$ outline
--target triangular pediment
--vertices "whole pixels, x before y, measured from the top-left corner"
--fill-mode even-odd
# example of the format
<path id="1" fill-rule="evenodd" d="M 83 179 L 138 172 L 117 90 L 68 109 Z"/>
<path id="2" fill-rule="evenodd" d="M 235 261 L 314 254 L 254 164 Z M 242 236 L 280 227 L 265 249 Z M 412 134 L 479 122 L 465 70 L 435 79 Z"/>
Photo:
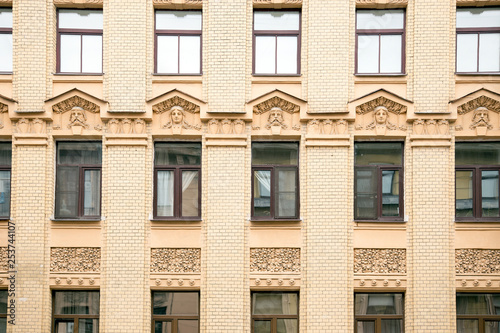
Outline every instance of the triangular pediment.
<path id="1" fill-rule="evenodd" d="M 459 116 L 475 110 L 480 107 L 484 107 L 491 111 L 496 112 L 500 112 L 500 94 L 490 90 L 482 88 L 475 91 L 465 95 L 457 99 L 450 101 L 450 112 L 456 112 Z"/>
<path id="2" fill-rule="evenodd" d="M 409 110 L 413 110 L 413 102 L 402 97 L 385 89 L 380 89 L 350 101 L 348 107 L 350 114 L 365 114 L 371 112 L 376 108 L 382 106 L 386 108 L 390 112 L 396 114 L 401 114 L 408 113 Z"/>
<path id="3" fill-rule="evenodd" d="M 307 112 L 307 101 L 280 90 L 276 89 L 274 90 L 259 96 L 247 102 L 246 106 L 246 110 L 248 114 L 254 113 L 261 114 L 269 111 L 272 107 L 277 107 L 281 108 L 285 112 L 291 113 L 300 112 Z"/>
<path id="4" fill-rule="evenodd" d="M 16 101 L 12 99 L 0 94 L 0 113 L 5 113 L 10 111 L 13 112 L 16 107 L 17 103 Z"/>
<path id="5" fill-rule="evenodd" d="M 173 89 L 169 91 L 153 98 L 147 101 L 147 105 L 150 110 L 155 113 L 163 113 L 171 110 L 171 108 L 175 106 L 183 108 L 184 112 L 195 113 L 199 113 L 206 108 L 206 102 L 191 95 L 183 92 L 177 89 Z"/>
<path id="6" fill-rule="evenodd" d="M 105 101 L 90 94 L 76 88 L 70 90 L 46 100 L 45 105 L 46 111 L 50 113 L 61 114 L 69 111 L 76 107 L 82 108 L 84 110 L 91 113 L 97 113 L 104 114 L 108 109 L 108 103 Z"/>

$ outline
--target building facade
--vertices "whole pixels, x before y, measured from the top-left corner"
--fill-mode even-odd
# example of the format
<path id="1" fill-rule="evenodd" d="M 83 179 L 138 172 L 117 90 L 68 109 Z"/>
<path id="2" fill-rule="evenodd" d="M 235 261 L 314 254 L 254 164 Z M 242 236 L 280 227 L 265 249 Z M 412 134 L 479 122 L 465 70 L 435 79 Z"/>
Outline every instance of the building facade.
<path id="1" fill-rule="evenodd" d="M 0 270 L 0 332 L 108 332 L 229 332 L 268 333 L 323 332 L 500 332 L 500 223 L 499 200 L 500 139 L 500 6 L 497 0 L 0 0 Z"/>

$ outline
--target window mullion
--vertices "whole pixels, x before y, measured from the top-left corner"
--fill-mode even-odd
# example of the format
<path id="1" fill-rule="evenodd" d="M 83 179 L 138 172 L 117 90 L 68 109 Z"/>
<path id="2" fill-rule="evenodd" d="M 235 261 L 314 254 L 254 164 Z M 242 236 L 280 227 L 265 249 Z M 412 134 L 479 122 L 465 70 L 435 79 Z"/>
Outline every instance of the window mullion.
<path id="1" fill-rule="evenodd" d="M 473 216 L 476 218 L 481 218 L 482 216 L 482 212 L 481 208 L 482 204 L 482 195 L 481 197 L 482 189 L 481 174 L 482 169 L 479 167 L 474 167 L 473 172 L 473 178 L 474 182 L 473 187 Z"/>
<path id="2" fill-rule="evenodd" d="M 180 211 L 181 200 L 180 195 L 181 197 L 182 182 L 181 171 L 180 167 L 176 167 L 174 171 L 174 217 L 178 217 L 177 218 L 181 217 L 181 209 Z"/>
<path id="3" fill-rule="evenodd" d="M 276 218 L 276 213 L 275 206 L 277 191 L 277 185 L 275 181 L 275 167 L 270 167 L 271 173 L 271 180 L 270 207 L 271 218 Z"/>

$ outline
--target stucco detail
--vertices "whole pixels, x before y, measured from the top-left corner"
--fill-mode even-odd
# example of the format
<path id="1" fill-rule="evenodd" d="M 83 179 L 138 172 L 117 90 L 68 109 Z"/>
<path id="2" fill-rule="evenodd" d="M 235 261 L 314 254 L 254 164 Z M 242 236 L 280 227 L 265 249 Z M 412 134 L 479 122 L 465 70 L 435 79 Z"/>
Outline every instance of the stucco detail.
<path id="1" fill-rule="evenodd" d="M 354 273 L 391 273 L 406 274 L 406 249 L 354 249 Z"/>
<path id="2" fill-rule="evenodd" d="M 0 247 L 0 271 L 8 271 L 8 266 L 7 251 L 7 247 Z"/>
<path id="3" fill-rule="evenodd" d="M 500 250 L 471 249 L 457 249 L 455 254 L 456 274 L 500 274 Z"/>
<path id="4" fill-rule="evenodd" d="M 151 272 L 187 273 L 201 273 L 201 249 L 195 248 L 157 248 L 155 249 L 151 249 Z"/>
<path id="5" fill-rule="evenodd" d="M 101 248 L 87 248 L 65 247 L 56 247 L 51 249 L 51 257 L 50 272 L 100 272 L 101 256 Z"/>
<path id="6" fill-rule="evenodd" d="M 94 113 L 99 113 L 101 108 L 97 105 L 87 100 L 75 95 L 52 106 L 52 108 L 55 113 L 63 113 L 71 110 L 75 107 L 80 107 L 86 111 Z"/>
<path id="7" fill-rule="evenodd" d="M 300 248 L 252 248 L 250 251 L 250 272 L 301 272 L 301 267 Z"/>

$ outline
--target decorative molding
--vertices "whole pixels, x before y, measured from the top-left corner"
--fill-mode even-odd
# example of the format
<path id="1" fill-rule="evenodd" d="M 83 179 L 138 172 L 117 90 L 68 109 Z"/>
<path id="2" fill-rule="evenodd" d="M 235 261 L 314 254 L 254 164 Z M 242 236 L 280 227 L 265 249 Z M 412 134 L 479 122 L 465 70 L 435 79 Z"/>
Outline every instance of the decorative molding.
<path id="1" fill-rule="evenodd" d="M 201 285 L 201 279 L 198 274 L 194 275 L 178 276 L 167 276 L 163 275 L 159 276 L 156 274 L 150 278 L 150 287 L 157 287 L 180 288 L 199 288 Z"/>
<path id="2" fill-rule="evenodd" d="M 457 274 L 500 274 L 500 250 L 471 249 L 455 249 L 455 266 Z"/>
<path id="3" fill-rule="evenodd" d="M 301 271 L 300 248 L 250 248 L 250 272 L 290 272 L 297 273 Z"/>
<path id="4" fill-rule="evenodd" d="M 231 120 L 226 118 L 222 120 L 214 119 L 209 120 L 207 124 L 208 128 L 208 134 L 235 134 L 239 135 L 245 133 L 245 122 L 241 119 Z"/>
<path id="5" fill-rule="evenodd" d="M 449 121 L 444 119 L 437 120 L 433 119 L 428 119 L 426 120 L 422 119 L 418 119 L 413 122 L 413 134 L 420 135 L 449 135 Z"/>
<path id="6" fill-rule="evenodd" d="M 5 272 L 9 270 L 8 267 L 8 262 L 7 247 L 0 247 L 0 271 Z"/>
<path id="7" fill-rule="evenodd" d="M 173 97 L 164 100 L 159 103 L 152 105 L 152 109 L 154 117 L 153 124 L 159 133 L 165 131 L 165 129 L 170 130 L 171 134 L 178 134 L 201 133 L 200 112 L 200 106 L 189 101 L 175 94 Z"/>
<path id="8" fill-rule="evenodd" d="M 201 273 L 201 249 L 197 248 L 153 248 L 151 251 L 151 264 L 150 268 L 151 272 L 185 273 Z"/>
<path id="9" fill-rule="evenodd" d="M 54 0 L 54 3 L 57 4 L 103 4 L 103 1 L 105 0 Z"/>
<path id="10" fill-rule="evenodd" d="M 50 263 L 50 271 L 58 273 L 65 272 L 100 272 L 101 254 L 101 248 L 90 248 L 68 247 L 55 247 L 51 248 Z"/>
<path id="11" fill-rule="evenodd" d="M 8 105 L 0 102 L 0 113 L 3 113 L 8 112 Z"/>
<path id="12" fill-rule="evenodd" d="M 461 105 L 457 107 L 457 111 L 459 115 L 462 115 L 475 110 L 480 107 L 483 107 L 489 110 L 496 112 L 500 112 L 500 102 L 492 98 L 482 95 Z"/>
<path id="13" fill-rule="evenodd" d="M 387 274 L 389 273 L 406 274 L 406 249 L 354 249 L 354 273 L 370 273 Z"/>
<path id="14" fill-rule="evenodd" d="M 488 277 L 468 276 L 466 277 L 462 276 L 457 278 L 455 284 L 457 290 L 479 290 L 483 289 L 492 290 L 500 290 L 500 278 L 496 277 Z"/>
<path id="15" fill-rule="evenodd" d="M 156 104 L 152 106 L 153 112 L 158 114 L 170 111 L 173 107 L 178 106 L 182 108 L 185 112 L 196 113 L 200 113 L 200 108 L 199 106 L 184 99 L 178 96 L 173 96 L 173 97 Z"/>
<path id="16" fill-rule="evenodd" d="M 294 277 L 287 276 L 273 277 L 261 276 L 263 277 L 250 277 L 250 286 L 253 287 L 264 288 L 262 289 L 268 288 L 272 288 L 295 289 L 300 287 L 301 281 L 300 276 Z"/>
<path id="17" fill-rule="evenodd" d="M 52 106 L 53 113 L 60 114 L 70 111 L 75 107 L 79 107 L 86 111 L 93 113 L 100 113 L 100 107 L 96 104 L 89 101 L 79 96 L 75 95 L 58 103 Z"/>
<path id="18" fill-rule="evenodd" d="M 15 128 L 17 133 L 22 135 L 25 134 L 31 134 L 38 135 L 45 134 L 46 132 L 46 121 L 42 119 L 38 118 L 20 118 L 16 123 L 16 124 Z"/>
<path id="19" fill-rule="evenodd" d="M 266 100 L 253 106 L 253 119 L 252 130 L 257 131 L 261 134 L 269 134 L 269 132 L 273 135 L 293 134 L 298 135 L 297 132 L 301 130 L 300 119 L 300 106 L 278 96 L 274 96 Z"/>
<path id="20" fill-rule="evenodd" d="M 373 288 L 381 289 L 388 288 L 392 289 L 397 288 L 405 289 L 407 285 L 406 277 L 396 277 L 398 278 L 390 277 L 377 277 L 375 278 L 362 279 L 356 278 L 354 280 L 354 287 L 358 289 L 368 288 L 372 289 Z"/>
<path id="21" fill-rule="evenodd" d="M 271 111 L 271 109 L 276 108 L 280 109 L 282 111 L 292 114 L 301 110 L 299 106 L 277 96 L 275 96 L 258 104 L 253 107 L 254 113 L 258 115 Z"/>
<path id="22" fill-rule="evenodd" d="M 326 119 L 320 120 L 322 119 L 312 119 L 307 124 L 307 134 L 314 135 L 326 135 L 339 134 L 341 135 L 346 134 L 348 127 L 348 122 L 343 119 L 338 120 Z"/>
<path id="23" fill-rule="evenodd" d="M 500 101 L 491 97 L 485 95 L 481 95 L 477 97 L 457 106 L 457 112 L 458 116 L 455 128 L 458 136 L 484 136 L 488 135 L 497 136 L 500 132 Z"/>
<path id="24" fill-rule="evenodd" d="M 68 275 L 68 274 L 61 275 L 57 274 L 53 274 L 50 278 L 50 282 L 49 282 L 51 286 L 70 286 L 74 285 L 78 287 L 95 287 L 100 285 L 100 280 L 99 275 L 91 276 L 80 276 L 72 274 Z"/>
<path id="25" fill-rule="evenodd" d="M 373 111 L 377 108 L 381 106 L 385 107 L 388 111 L 398 115 L 402 114 L 407 112 L 407 107 L 403 105 L 389 99 L 383 96 L 379 96 L 379 97 L 367 102 L 360 105 L 356 106 L 356 113 L 361 115 L 366 114 Z"/>
<path id="26" fill-rule="evenodd" d="M 108 133 L 113 134 L 122 134 L 126 135 L 135 134 L 144 134 L 146 125 L 144 120 L 139 118 L 132 119 L 128 118 L 121 119 L 113 118 L 108 120 L 106 124 L 106 128 Z"/>

